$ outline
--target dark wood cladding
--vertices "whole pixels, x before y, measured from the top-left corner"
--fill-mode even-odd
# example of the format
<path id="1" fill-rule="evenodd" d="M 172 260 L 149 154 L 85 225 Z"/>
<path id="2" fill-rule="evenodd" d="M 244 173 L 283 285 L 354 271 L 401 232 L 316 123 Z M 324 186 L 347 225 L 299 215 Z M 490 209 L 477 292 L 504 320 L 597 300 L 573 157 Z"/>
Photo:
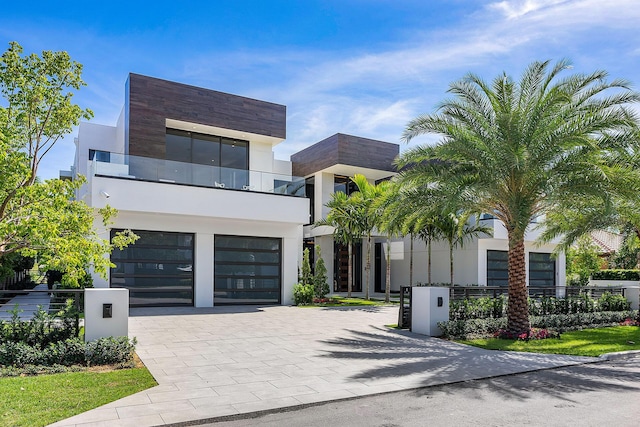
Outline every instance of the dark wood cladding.
<path id="1" fill-rule="evenodd" d="M 293 175 L 298 176 L 306 176 L 335 165 L 340 164 L 392 172 L 396 170 L 392 163 L 399 153 L 399 145 L 391 143 L 339 133 L 329 137 L 291 156 Z"/>
<path id="2" fill-rule="evenodd" d="M 125 137 L 128 142 L 127 154 L 158 158 L 165 158 L 165 143 L 166 119 L 171 119 L 285 139 L 286 135 L 286 107 L 281 105 L 178 83 L 131 73 L 129 77 L 126 90 L 125 122 Z"/>

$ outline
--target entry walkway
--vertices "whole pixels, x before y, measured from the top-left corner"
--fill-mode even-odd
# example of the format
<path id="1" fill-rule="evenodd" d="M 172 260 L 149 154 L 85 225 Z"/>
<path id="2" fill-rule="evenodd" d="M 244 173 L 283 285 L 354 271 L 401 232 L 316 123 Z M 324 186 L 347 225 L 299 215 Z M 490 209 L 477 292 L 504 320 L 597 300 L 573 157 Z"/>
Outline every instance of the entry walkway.
<path id="1" fill-rule="evenodd" d="M 12 320 L 12 311 L 18 306 L 20 320 L 30 320 L 37 311 L 39 306 L 41 306 L 43 310 L 49 312 L 50 297 L 47 292 L 35 292 L 33 293 L 17 295 L 9 301 L 1 306 L 0 307 L 0 320 Z M 44 291 L 48 290 L 46 282 L 45 284 L 40 284 L 32 289 L 39 291 Z"/>
<path id="2" fill-rule="evenodd" d="M 169 424 L 381 393 L 583 363 L 594 358 L 489 351 L 384 327 L 397 322 L 397 307 L 304 308 L 278 307 L 244 307 L 201 309 L 131 309 L 130 335 L 138 338 L 138 354 L 160 384 L 155 387 L 55 424 L 55 426 L 147 426 Z"/>

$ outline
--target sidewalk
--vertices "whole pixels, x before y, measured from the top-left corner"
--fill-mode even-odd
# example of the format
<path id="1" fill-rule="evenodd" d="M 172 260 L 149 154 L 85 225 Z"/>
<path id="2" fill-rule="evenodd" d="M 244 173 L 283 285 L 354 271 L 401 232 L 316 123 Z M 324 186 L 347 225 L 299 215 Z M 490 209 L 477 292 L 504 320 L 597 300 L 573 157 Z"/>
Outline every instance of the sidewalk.
<path id="1" fill-rule="evenodd" d="M 15 309 L 17 303 L 19 307 L 19 316 L 21 320 L 30 320 L 38 310 L 38 306 L 42 306 L 42 309 L 48 312 L 50 301 L 50 297 L 48 293 L 44 292 L 35 292 L 37 293 L 24 294 L 16 296 L 8 302 L 0 306 L 0 321 L 5 320 L 11 320 L 12 316 L 11 311 Z M 35 290 L 47 290 L 47 283 L 36 285 Z"/>
<path id="2" fill-rule="evenodd" d="M 158 386 L 52 425 L 55 426 L 146 426 L 170 424 L 382 393 L 584 363 L 596 358 L 489 351 L 384 327 L 397 321 L 397 307 L 362 307 L 326 309 L 287 307 L 231 307 L 207 309 L 184 308 L 131 309 L 130 335 L 138 338 L 138 354 L 159 383 Z"/>

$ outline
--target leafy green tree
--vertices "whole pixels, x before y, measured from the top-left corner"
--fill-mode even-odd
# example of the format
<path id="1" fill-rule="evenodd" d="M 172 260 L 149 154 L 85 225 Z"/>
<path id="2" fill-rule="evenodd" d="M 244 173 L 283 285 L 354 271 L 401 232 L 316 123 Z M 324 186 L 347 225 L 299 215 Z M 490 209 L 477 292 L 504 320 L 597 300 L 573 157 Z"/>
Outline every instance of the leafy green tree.
<path id="1" fill-rule="evenodd" d="M 575 244 L 566 251 L 566 265 L 567 281 L 569 285 L 573 285 L 586 286 L 592 273 L 599 270 L 603 262 L 599 255 L 598 247 L 594 244 L 588 236 L 582 236 L 577 240 Z"/>
<path id="2" fill-rule="evenodd" d="M 38 253 L 40 262 L 48 268 L 67 272 L 64 279 L 72 286 L 87 274 L 85 269 L 91 265 L 97 273 L 105 274 L 111 264 L 105 256 L 116 246 L 120 247 L 134 241 L 136 236 L 129 232 L 121 233 L 111 242 L 100 237 L 93 227 L 95 212 L 83 202 L 73 200 L 75 191 L 83 182 L 82 178 L 73 182 L 54 179 L 41 182 L 36 179 L 39 163 L 61 137 L 71 132 L 81 119 L 88 119 L 93 115 L 90 110 L 81 108 L 72 102 L 74 91 L 85 85 L 81 77 L 82 66 L 71 60 L 67 52 L 43 51 L 41 55 L 23 55 L 23 49 L 17 42 L 11 42 L 8 49 L 0 58 L 0 171 L 0 258 L 16 252 L 30 257 Z M 105 225 L 109 224 L 116 211 L 108 207 L 99 211 Z"/>
<path id="3" fill-rule="evenodd" d="M 316 253 L 315 264 L 313 279 L 315 296 L 320 299 L 325 298 L 330 291 L 328 282 L 327 271 L 323 258 L 322 257 L 320 245 L 316 245 L 315 248 Z"/>
<path id="4" fill-rule="evenodd" d="M 623 232 L 624 238 L 623 243 L 617 252 L 613 256 L 611 260 L 614 268 L 623 269 L 640 269 L 640 239 L 631 225 L 628 225 Z"/>
<path id="5" fill-rule="evenodd" d="M 628 155 L 637 135 L 637 119 L 631 104 L 639 100 L 638 94 L 630 90 L 628 83 L 621 80 L 608 81 L 605 71 L 559 77 L 571 65 L 563 60 L 552 66 L 549 61 L 531 63 L 517 82 L 504 73 L 488 83 L 473 73 L 450 85 L 449 92 L 453 97 L 444 101 L 436 113 L 419 116 L 408 123 L 402 138 L 409 141 L 420 135 L 433 133 L 442 136 L 436 145 L 423 145 L 405 151 L 396 163 L 404 169 L 399 178 L 406 185 L 428 188 L 429 198 L 450 210 L 477 213 L 490 212 L 503 222 L 508 232 L 508 330 L 513 333 L 528 332 L 530 327 L 528 314 L 524 239 L 526 231 L 536 216 L 563 213 L 568 201 L 595 198 L 611 204 L 617 196 L 629 196 L 638 190 L 631 188 L 633 171 L 624 160 Z"/>

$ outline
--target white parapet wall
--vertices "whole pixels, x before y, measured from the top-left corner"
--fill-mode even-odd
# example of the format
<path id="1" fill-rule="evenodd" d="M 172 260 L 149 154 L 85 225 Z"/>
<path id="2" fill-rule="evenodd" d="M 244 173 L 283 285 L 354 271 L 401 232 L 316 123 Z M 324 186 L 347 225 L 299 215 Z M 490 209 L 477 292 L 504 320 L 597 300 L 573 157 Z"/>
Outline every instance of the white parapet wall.
<path id="1" fill-rule="evenodd" d="M 89 342 L 100 338 L 114 336 L 128 336 L 129 301 L 129 289 L 104 288 L 98 289 L 85 289 L 85 341 Z"/>
<path id="2" fill-rule="evenodd" d="M 411 331 L 419 334 L 431 336 L 438 336 L 442 335 L 442 330 L 438 327 L 437 323 L 449 320 L 449 287 L 412 287 L 411 304 Z"/>

